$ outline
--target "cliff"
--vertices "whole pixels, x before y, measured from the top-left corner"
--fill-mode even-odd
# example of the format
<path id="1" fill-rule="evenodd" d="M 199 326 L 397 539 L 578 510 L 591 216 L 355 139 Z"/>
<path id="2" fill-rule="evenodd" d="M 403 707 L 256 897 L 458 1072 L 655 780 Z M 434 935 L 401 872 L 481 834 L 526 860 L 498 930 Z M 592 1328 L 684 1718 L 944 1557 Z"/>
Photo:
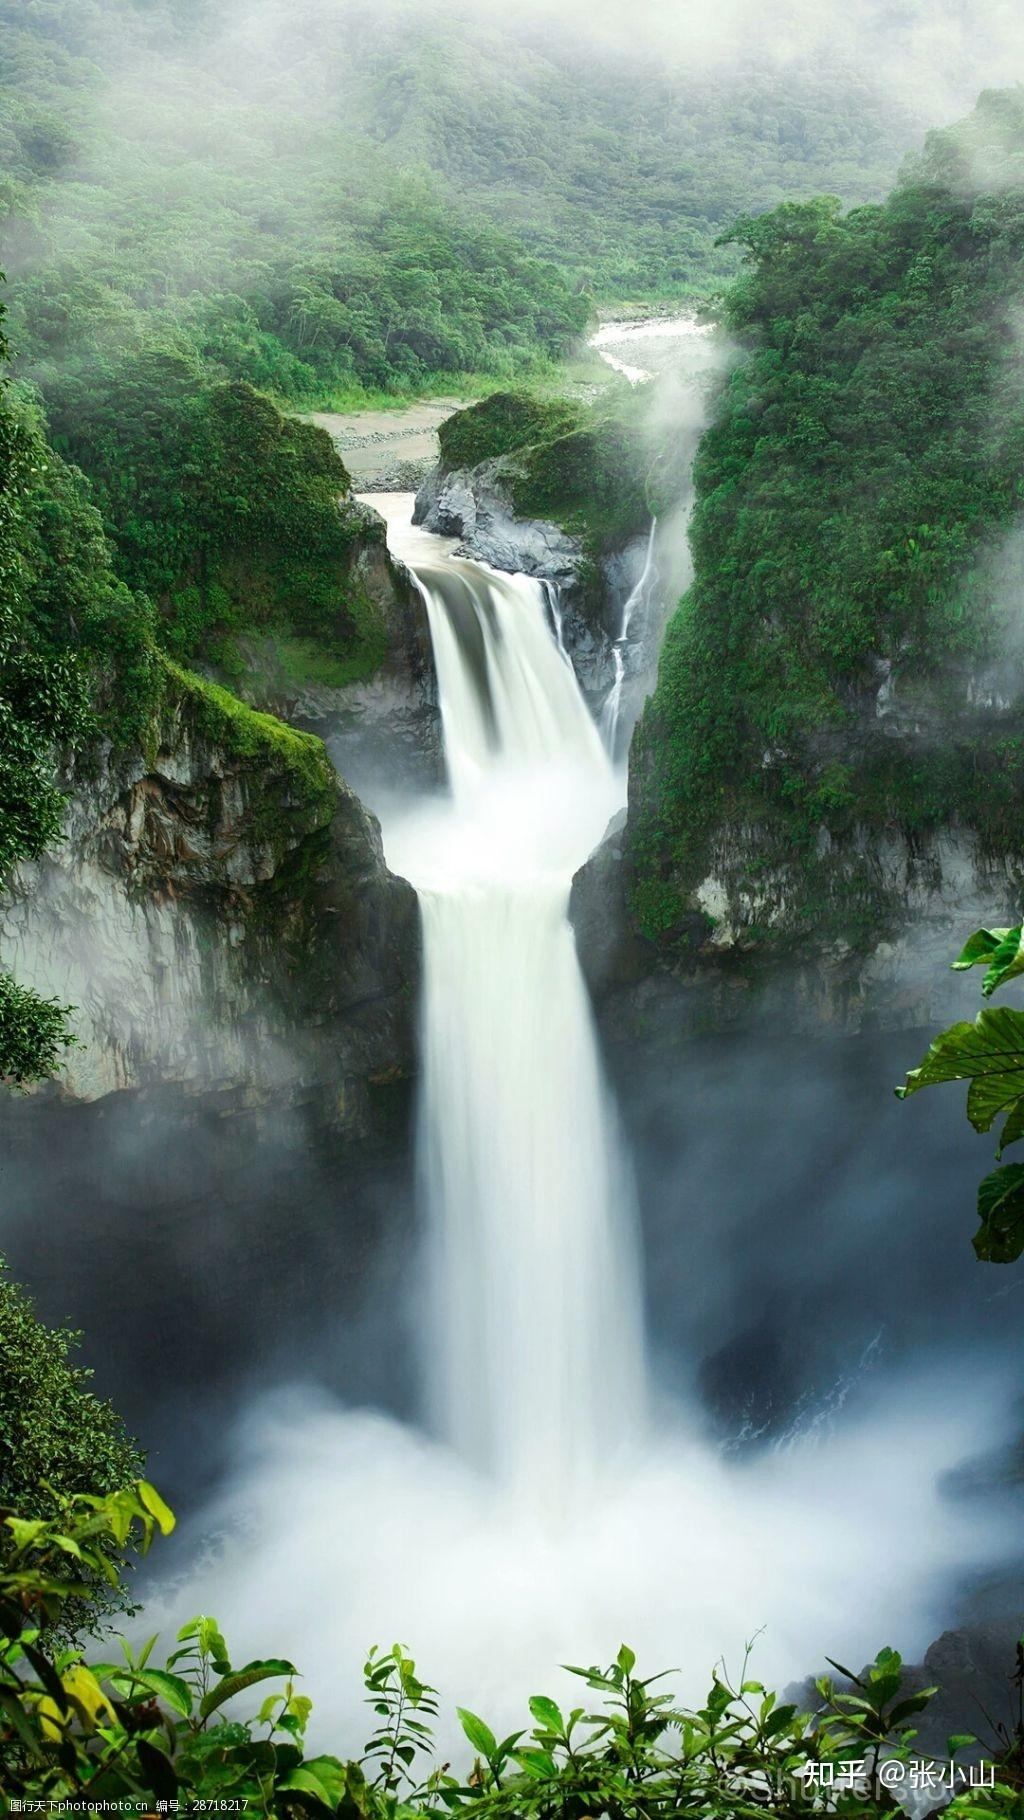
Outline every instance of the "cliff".
<path id="1" fill-rule="evenodd" d="M 1022 269 L 1024 190 L 1015 179 L 1024 132 L 1021 97 L 989 94 L 964 128 L 935 136 L 886 204 L 845 214 L 829 198 L 737 224 L 748 268 L 726 299 L 725 317 L 739 347 L 694 463 L 693 580 L 667 629 L 656 686 L 632 741 L 627 829 L 579 883 L 576 898 L 585 961 L 598 993 L 618 990 L 625 975 L 699 989 L 707 1021 L 749 1004 L 753 984 L 791 1021 L 820 1014 L 839 1022 L 925 1022 L 948 997 L 946 962 L 967 928 L 1016 917 L 1024 874 L 1024 678 L 1019 630 L 1024 584 L 1020 475 L 1024 468 L 1024 383 L 1015 324 Z M 595 931 L 596 882 L 620 902 L 617 937 Z M 994 159 L 1009 175 L 997 194 L 982 187 Z"/>
<path id="2" fill-rule="evenodd" d="M 175 1085 L 195 1094 L 233 1091 L 270 1101 L 313 1100 L 332 1127 L 356 1138 L 372 1133 L 376 1089 L 412 1068 L 411 1018 L 419 952 L 415 900 L 411 887 L 387 873 L 377 824 L 334 771 L 321 742 L 243 706 L 222 690 L 168 664 L 160 707 L 144 749 L 117 755 L 107 745 L 73 784 L 64 838 L 40 860 L 21 866 L 4 895 L 0 933 L 5 957 L 20 980 L 77 1007 L 72 1023 L 78 1042 L 53 1093 L 92 1101 L 111 1091 Z"/>
<path id="3" fill-rule="evenodd" d="M 256 627 L 236 637 L 231 669 L 210 664 L 209 673 L 246 701 L 324 739 L 339 770 L 362 791 L 418 788 L 438 783 L 444 772 L 436 677 L 424 603 L 407 570 L 386 548 L 384 521 L 364 503 L 350 499 L 344 509 L 355 529 L 346 578 L 346 592 L 358 596 L 379 648 L 379 659 L 368 673 L 350 663 L 343 644 L 322 635 L 299 637 L 285 629 Z"/>

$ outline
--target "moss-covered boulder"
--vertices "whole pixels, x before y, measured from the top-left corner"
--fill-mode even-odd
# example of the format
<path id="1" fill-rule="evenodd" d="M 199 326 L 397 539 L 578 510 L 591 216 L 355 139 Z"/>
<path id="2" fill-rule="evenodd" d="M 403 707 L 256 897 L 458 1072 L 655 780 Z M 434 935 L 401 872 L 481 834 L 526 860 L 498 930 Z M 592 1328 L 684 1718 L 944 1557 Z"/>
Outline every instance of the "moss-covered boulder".
<path id="1" fill-rule="evenodd" d="M 646 483 L 653 456 L 644 411 L 638 402 L 600 411 L 572 401 L 502 393 L 454 415 L 441 427 L 441 462 L 417 495 L 415 519 L 441 535 L 457 537 L 469 553 L 501 569 L 537 576 L 558 589 L 562 635 L 584 689 L 595 703 L 606 693 L 613 676 L 612 646 L 619 635 L 622 603 L 642 568 L 651 515 Z"/>

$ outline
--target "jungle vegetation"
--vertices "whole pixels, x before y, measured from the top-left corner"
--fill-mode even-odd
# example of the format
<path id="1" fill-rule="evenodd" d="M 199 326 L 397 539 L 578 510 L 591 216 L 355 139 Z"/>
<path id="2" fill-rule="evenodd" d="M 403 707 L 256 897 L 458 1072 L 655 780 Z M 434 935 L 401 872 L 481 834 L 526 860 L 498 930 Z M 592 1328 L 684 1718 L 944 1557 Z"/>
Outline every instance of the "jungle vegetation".
<path id="1" fill-rule="evenodd" d="M 679 955 L 706 938 L 709 912 L 694 895 L 703 878 L 718 878 L 744 943 L 801 943 L 810 935 L 855 946 L 899 919 L 902 905 L 887 894 L 875 856 L 886 830 L 918 843 L 953 819 L 970 826 L 990 853 L 1019 849 L 1024 725 L 1013 674 L 1022 597 L 1018 519 L 1024 469 L 1024 377 L 1017 318 L 1024 265 L 1024 91 L 988 92 L 964 127 L 933 134 L 887 202 L 846 211 L 825 197 L 738 222 L 729 236 L 746 250 L 747 266 L 726 297 L 726 321 L 741 349 L 695 461 L 694 582 L 668 629 L 656 691 L 644 715 L 633 750 L 635 913 L 644 932 Z"/>
<path id="2" fill-rule="evenodd" d="M 325 826 L 334 806 L 337 779 L 320 742 L 250 708 L 179 659 L 232 660 L 234 634 L 261 628 L 312 633 L 354 675 L 378 664 L 385 648 L 374 610 L 350 569 L 355 538 L 382 540 L 382 526 L 367 525 L 348 499 L 348 476 L 323 431 L 282 417 L 271 403 L 246 385 L 201 383 L 187 363 L 156 357 L 127 367 L 122 381 L 155 400 L 164 384 L 159 433 L 141 411 L 135 467 L 117 464 L 118 422 L 94 406 L 95 449 L 109 451 L 109 493 L 98 461 L 95 487 L 52 446 L 37 400 L 0 378 L 0 888 L 20 862 L 37 859 L 62 834 L 70 786 L 91 789 L 100 763 L 110 767 L 150 746 L 163 711 L 177 703 L 255 775 L 256 795 L 267 807 L 269 838 L 278 795 L 289 798 L 294 825 Z M 0 1077 L 20 1088 L 55 1075 L 73 1037 L 66 1006 L 39 995 L 0 968 Z M 110 543 L 97 499 L 123 529 L 119 543 Z M 176 491 L 156 451 L 173 450 Z"/>
<path id="3" fill-rule="evenodd" d="M 0 1255 L 0 1507 L 33 1521 L 59 1521 L 70 1500 L 80 1495 L 105 1495 L 123 1490 L 136 1479 L 144 1459 L 114 1408 L 92 1392 L 92 1372 L 78 1360 L 82 1334 L 65 1327 L 49 1328 L 38 1317 L 28 1296 L 9 1276 Z M 124 1606 L 128 1595 L 123 1577 L 112 1576 L 102 1567 L 86 1574 L 78 1592 L 61 1601 L 60 1619 L 63 1632 Z M 13 1539 L 8 1528 L 0 1538 L 0 1564 L 5 1559 Z"/>
<path id="4" fill-rule="evenodd" d="M 493 59 L 485 87 L 464 80 L 469 47 L 408 30 L 408 14 L 368 32 L 344 82 L 314 31 L 268 93 L 218 53 L 212 5 L 135 0 L 0 0 L 7 80 L 0 120 L 0 183 L 17 383 L 0 391 L 0 883 L 59 835 L 69 767 L 104 741 L 116 752 L 143 740 L 167 688 L 182 689 L 258 762 L 273 728 L 186 667 L 228 656 L 233 638 L 260 624 L 311 632 L 371 669 L 381 649 L 347 569 L 355 532 L 346 473 L 324 436 L 283 416 L 279 405 L 400 396 L 474 374 L 509 385 L 566 353 L 600 297 L 692 295 L 747 265 L 727 301 L 728 324 L 744 350 L 697 463 L 696 580 L 674 624 L 638 749 L 637 911 L 647 932 L 674 944 L 692 928 L 692 897 L 724 820 L 752 822 L 797 871 L 806 919 L 839 902 L 815 859 L 863 826 L 937 827 L 954 802 L 995 846 L 1016 837 L 1024 752 L 1013 711 L 940 743 L 863 740 L 885 678 L 918 721 L 962 705 L 964 677 L 1001 660 L 1010 601 L 1002 533 L 1018 508 L 1024 437 L 1011 302 L 1021 286 L 1024 118 L 1020 96 L 988 96 L 968 129 L 937 136 L 886 203 L 867 203 L 894 166 L 907 129 L 865 91 L 802 76 L 783 107 L 756 70 L 722 88 L 597 68 L 582 83 L 568 43 Z M 456 1771 L 432 1754 L 433 1693 L 400 1647 L 366 1662 L 371 1735 L 361 1757 L 305 1752 L 310 1706 L 289 1663 L 273 1657 L 235 1666 L 212 1618 L 190 1619 L 158 1668 L 152 1644 L 104 1662 L 76 1636 L 82 1609 L 121 1599 L 132 1552 L 174 1524 L 114 1413 L 93 1398 L 67 1332 L 42 1329 L 21 1293 L 0 1278 L 0 1341 L 26 1368 L 1 1379 L 0 1737 L 5 1799 L 250 1800 L 264 1814 L 326 1813 L 377 1820 L 477 1807 L 482 1820 L 889 1813 L 878 1769 L 888 1754 L 909 1760 L 927 1693 L 905 1688 L 899 1656 L 885 1649 L 863 1674 L 820 1679 L 810 1712 L 719 1672 L 702 1707 L 684 1711 L 623 1645 L 611 1664 L 578 1668 L 579 1709 L 535 1695 L 523 1730 L 500 1740 L 477 1714 L 460 1714 L 474 1767 Z M 450 431 L 451 448 L 515 457 L 521 506 L 615 532 L 625 454 L 614 423 L 553 403 L 498 407 Z M 68 1039 L 66 1013 L 0 972 L 0 1074 L 19 1085 L 53 1074 Z M 1015 1738 L 992 1790 L 951 1783 L 955 1820 L 1019 1812 L 1022 1744 Z M 844 926 L 878 908 L 856 866 L 843 882 Z M 253 1718 L 225 1705 L 265 1681 L 273 1685 Z M 296 744 L 321 793 L 330 784 L 319 747 Z M 987 931 L 989 965 L 1015 934 Z M 826 184 L 862 206 L 808 198 Z M 514 205 L 497 192 L 508 169 L 518 174 Z M 646 495 L 631 468 L 630 522 Z M 950 1739 L 953 1766 L 972 1741 Z"/>
<path id="5" fill-rule="evenodd" d="M 642 532 L 650 522 L 649 483 L 652 467 L 667 460 L 673 438 L 670 427 L 651 428 L 650 397 L 619 383 L 593 401 L 519 391 L 497 393 L 450 416 L 441 427 L 439 435 L 441 465 L 447 470 L 474 467 L 486 461 L 500 464 L 494 471 L 520 517 L 549 520 L 582 537 L 586 553 L 593 559 Z M 684 484 L 685 471 L 679 463 L 675 476 L 679 488 Z"/>
<path id="6" fill-rule="evenodd" d="M 243 380 L 293 403 L 425 390 L 475 372 L 500 380 L 560 356 L 588 322 L 590 297 L 669 298 L 705 289 L 736 265 L 733 251 L 715 244 L 737 212 L 832 188 L 854 202 L 881 192 L 914 134 L 908 118 L 852 72 L 790 65 L 784 77 L 753 62 L 725 76 L 582 46 L 574 32 L 465 15 L 457 24 L 431 5 L 300 4 L 276 12 L 262 39 L 209 0 L 2 1 L 5 90 L 0 107 L 0 261 L 9 273 L 12 337 L 21 373 L 33 377 L 53 409 L 63 388 L 118 351 L 169 340 L 223 378 Z"/>

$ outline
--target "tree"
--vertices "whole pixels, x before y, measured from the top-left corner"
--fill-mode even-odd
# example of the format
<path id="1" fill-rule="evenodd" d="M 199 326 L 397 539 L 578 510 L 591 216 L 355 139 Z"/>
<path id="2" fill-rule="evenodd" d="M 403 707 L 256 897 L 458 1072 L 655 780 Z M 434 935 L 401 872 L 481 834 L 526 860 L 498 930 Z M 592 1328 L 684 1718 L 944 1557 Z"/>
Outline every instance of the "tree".
<path id="1" fill-rule="evenodd" d="M 41 440 L 26 416 L 13 407 L 6 382 L 0 379 L 0 887 L 20 860 L 36 858 L 60 832 L 65 800 L 55 777 L 54 755 L 58 746 L 75 741 L 87 718 L 84 678 L 75 656 L 40 651 L 27 612 L 32 578 L 25 550 L 26 505 L 46 462 Z M 61 1007 L 0 973 L 0 1075 L 20 1085 L 52 1074 L 71 1039 Z M 6 359 L 6 344 L 0 330 L 0 364 Z"/>
<path id="2" fill-rule="evenodd" d="M 144 1457 L 111 1404 L 97 1397 L 91 1388 L 92 1372 L 77 1360 L 82 1335 L 66 1326 L 51 1329 L 40 1320 L 27 1293 L 8 1276 L 5 1261 L 0 1256 L 0 1506 L 31 1519 L 54 1520 L 69 1499 L 83 1494 L 101 1496 L 121 1490 L 137 1479 Z M 124 1608 L 125 1594 L 110 1588 L 104 1575 L 90 1575 L 86 1598 L 74 1601 L 69 1629 L 105 1610 Z M 0 1564 L 4 1558 L 5 1532 L 0 1527 Z"/>
<path id="3" fill-rule="evenodd" d="M 967 1116 L 976 1131 L 987 1134 L 999 1118 L 1004 1119 L 995 1155 L 999 1160 L 1007 1147 L 1024 1137 L 1024 1012 L 1009 1007 L 984 1008 L 973 1022 L 958 1022 L 935 1038 L 920 1066 L 907 1074 L 906 1083 L 894 1090 L 902 1100 L 925 1086 L 968 1079 Z M 978 1190 L 979 1229 L 972 1243 L 981 1261 L 1014 1262 L 1024 1251 L 1024 1163 L 1014 1163 L 997 1168 L 983 1179 Z M 1024 974 L 1024 934 L 1019 924 L 1013 928 L 983 929 L 973 934 L 952 966 L 958 972 L 985 965 L 981 991 L 986 998 L 1002 985 Z"/>

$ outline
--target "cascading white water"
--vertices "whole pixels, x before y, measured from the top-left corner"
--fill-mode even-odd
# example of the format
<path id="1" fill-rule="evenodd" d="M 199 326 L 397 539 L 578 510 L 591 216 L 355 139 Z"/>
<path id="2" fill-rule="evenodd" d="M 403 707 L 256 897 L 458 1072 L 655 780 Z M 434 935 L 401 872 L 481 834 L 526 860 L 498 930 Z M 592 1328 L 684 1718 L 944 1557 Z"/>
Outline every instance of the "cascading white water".
<path id="1" fill-rule="evenodd" d="M 619 634 L 612 648 L 613 666 L 613 682 L 601 711 L 600 726 L 607 748 L 613 759 L 617 758 L 617 741 L 631 624 L 638 607 L 645 603 L 656 573 L 654 558 L 654 545 L 658 518 L 653 517 L 651 524 L 642 572 L 637 581 L 624 602 Z"/>
<path id="2" fill-rule="evenodd" d="M 437 539 L 403 545 L 426 601 L 437 668 L 451 799 L 389 831 L 389 858 L 418 886 L 422 908 L 425 956 L 421 1154 L 427 1213 L 426 1371 L 435 1424 L 463 1455 L 531 1497 L 557 1503 L 597 1479 L 643 1427 L 642 1330 L 630 1191 L 567 915 L 571 876 L 595 845 L 618 803 L 620 786 L 551 625 L 541 584 L 450 556 Z"/>

